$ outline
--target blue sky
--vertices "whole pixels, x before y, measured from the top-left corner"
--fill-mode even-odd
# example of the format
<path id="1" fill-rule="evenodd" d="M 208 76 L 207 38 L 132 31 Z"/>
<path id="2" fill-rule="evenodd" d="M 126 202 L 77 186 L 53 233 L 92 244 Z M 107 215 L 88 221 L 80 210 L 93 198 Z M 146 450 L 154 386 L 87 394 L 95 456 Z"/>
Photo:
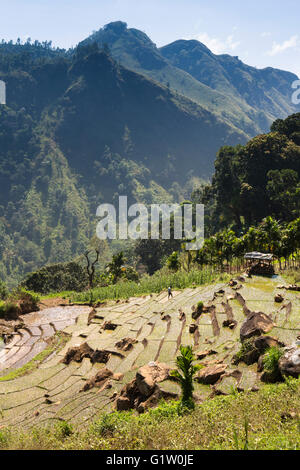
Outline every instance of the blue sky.
<path id="1" fill-rule="evenodd" d="M 197 39 L 204 43 L 216 53 L 227 53 L 240 57 L 244 62 L 260 68 L 270 66 L 296 72 L 300 78 L 300 32 L 299 28 L 300 8 L 300 0 L 253 0 L 245 2 L 238 0 L 96 0 L 0 0 L 0 37 L 7 40 L 26 39 L 52 40 L 54 45 L 67 48 L 74 45 L 94 31 L 111 21 L 121 20 L 127 22 L 128 26 L 143 30 L 159 47 L 178 39 Z"/>

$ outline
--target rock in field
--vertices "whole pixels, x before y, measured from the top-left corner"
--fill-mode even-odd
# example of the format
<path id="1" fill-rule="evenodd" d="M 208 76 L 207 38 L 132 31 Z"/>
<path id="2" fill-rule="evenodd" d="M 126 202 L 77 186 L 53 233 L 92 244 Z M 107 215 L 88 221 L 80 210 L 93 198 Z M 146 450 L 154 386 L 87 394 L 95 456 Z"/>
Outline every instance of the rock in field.
<path id="1" fill-rule="evenodd" d="M 138 342 L 137 340 L 130 338 L 123 338 L 123 339 L 115 344 L 116 347 L 121 350 L 127 352 L 125 351 L 130 351 L 133 347 L 134 344 Z"/>
<path id="2" fill-rule="evenodd" d="M 254 340 L 254 346 L 259 350 L 260 354 L 263 354 L 268 348 L 275 347 L 283 347 L 286 345 L 277 339 L 273 337 L 269 336 L 261 336 Z"/>
<path id="3" fill-rule="evenodd" d="M 211 349 L 210 350 L 206 350 L 198 351 L 195 353 L 197 360 L 201 360 L 207 357 L 207 356 L 216 355 L 217 353 L 217 352 Z"/>
<path id="4" fill-rule="evenodd" d="M 254 336 L 260 336 L 267 333 L 271 331 L 275 325 L 272 320 L 271 317 L 261 312 L 250 312 L 246 319 L 242 325 L 240 331 L 240 337 L 242 342 Z"/>
<path id="5" fill-rule="evenodd" d="M 298 378 L 300 374 L 300 348 L 296 346 L 294 346 L 286 350 L 285 354 L 280 358 L 279 363 L 279 369 L 282 375 L 285 376 L 291 376 L 295 378 Z"/>
<path id="6" fill-rule="evenodd" d="M 212 385 L 216 383 L 225 372 L 227 368 L 227 364 L 215 364 L 217 365 L 212 365 L 201 369 L 195 379 L 197 381 L 200 383 L 208 385 Z"/>
<path id="7" fill-rule="evenodd" d="M 145 397 L 149 397 L 153 392 L 156 384 L 165 380 L 169 378 L 170 367 L 165 364 L 155 362 L 151 362 L 144 366 L 139 369 L 136 375 L 136 383 L 139 390 L 141 394 Z"/>
<path id="8" fill-rule="evenodd" d="M 117 410 L 137 409 L 140 413 L 144 411 L 148 408 L 157 405 L 162 398 L 166 399 L 171 398 L 177 398 L 177 394 L 176 394 L 162 390 L 157 384 L 169 379 L 170 367 L 165 364 L 156 362 L 150 362 L 150 363 L 140 368 L 136 374 L 136 378 L 124 386 L 115 402 L 115 406 Z"/>

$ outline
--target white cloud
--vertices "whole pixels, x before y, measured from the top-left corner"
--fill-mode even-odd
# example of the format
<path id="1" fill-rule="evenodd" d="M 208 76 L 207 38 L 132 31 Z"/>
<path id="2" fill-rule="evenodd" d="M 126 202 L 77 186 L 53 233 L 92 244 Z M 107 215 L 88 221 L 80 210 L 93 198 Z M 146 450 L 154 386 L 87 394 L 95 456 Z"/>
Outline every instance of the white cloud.
<path id="1" fill-rule="evenodd" d="M 202 33 L 193 37 L 193 39 L 196 39 L 201 42 L 205 44 L 213 53 L 217 54 L 221 54 L 227 52 L 231 52 L 235 50 L 240 44 L 240 41 L 235 40 L 234 35 L 232 34 L 228 36 L 225 40 L 219 39 L 221 38 L 213 37 L 210 36 L 206 33 Z"/>
<path id="2" fill-rule="evenodd" d="M 268 55 L 273 56 L 274 56 L 285 51 L 289 49 L 296 48 L 299 42 L 299 37 L 298 35 L 294 35 L 289 39 L 280 44 L 280 43 L 273 42 L 273 45 L 271 50 L 267 52 Z"/>

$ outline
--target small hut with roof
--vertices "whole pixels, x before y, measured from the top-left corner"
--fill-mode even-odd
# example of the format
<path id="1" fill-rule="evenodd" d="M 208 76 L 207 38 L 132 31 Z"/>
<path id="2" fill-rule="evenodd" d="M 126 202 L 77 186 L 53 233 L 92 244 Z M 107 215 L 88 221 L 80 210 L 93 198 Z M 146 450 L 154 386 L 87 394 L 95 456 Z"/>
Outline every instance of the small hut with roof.
<path id="1" fill-rule="evenodd" d="M 246 253 L 244 257 L 247 263 L 247 273 L 250 275 L 260 275 L 271 276 L 275 274 L 275 271 L 272 263 L 273 259 L 273 254 L 268 254 L 257 252 L 252 252 L 250 253 Z"/>

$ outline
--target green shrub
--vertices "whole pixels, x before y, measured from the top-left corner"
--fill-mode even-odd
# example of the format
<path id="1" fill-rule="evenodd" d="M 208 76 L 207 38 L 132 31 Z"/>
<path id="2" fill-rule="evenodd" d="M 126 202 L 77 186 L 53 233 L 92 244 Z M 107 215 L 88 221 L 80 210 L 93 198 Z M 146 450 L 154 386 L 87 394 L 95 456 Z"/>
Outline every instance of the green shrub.
<path id="1" fill-rule="evenodd" d="M 203 310 L 204 305 L 202 301 L 199 301 L 197 304 L 197 313 L 201 313 L 200 314 L 204 311 Z"/>
<path id="2" fill-rule="evenodd" d="M 283 353 L 282 349 L 275 346 L 273 346 L 266 351 L 263 358 L 263 364 L 264 370 L 268 372 L 274 374 L 279 373 L 279 368 L 278 364 L 281 357 L 282 357 Z"/>
<path id="3" fill-rule="evenodd" d="M 11 320 L 16 319 L 21 312 L 19 307 L 16 303 L 8 301 L 6 301 L 0 303 L 0 318 Z"/>
<path id="4" fill-rule="evenodd" d="M 23 288 L 19 288 L 12 292 L 7 300 L 0 303 L 0 317 L 8 319 L 16 319 L 20 314 L 24 314 L 40 310 L 38 304 L 40 300 L 39 296 L 36 293 L 28 291 Z"/>
<path id="5" fill-rule="evenodd" d="M 61 421 L 55 425 L 55 436 L 60 439 L 63 439 L 72 435 L 73 433 L 73 429 L 72 425 L 65 421 Z"/>
<path id="6" fill-rule="evenodd" d="M 40 310 L 38 304 L 40 300 L 39 295 L 34 292 L 25 289 L 20 287 L 11 292 L 9 297 L 9 301 L 15 303 L 18 307 L 20 314 L 24 314 L 36 311 Z"/>
<path id="7" fill-rule="evenodd" d="M 171 270 L 177 272 L 180 267 L 179 255 L 178 251 L 174 251 L 167 259 L 167 267 Z"/>
<path id="8" fill-rule="evenodd" d="M 73 262 L 68 263 L 63 263 L 46 266 L 35 272 L 29 274 L 21 284 L 25 289 L 43 294 L 47 294 L 52 292 L 71 291 L 69 290 L 80 291 L 85 289 L 88 284 L 87 272 L 77 263 Z"/>

